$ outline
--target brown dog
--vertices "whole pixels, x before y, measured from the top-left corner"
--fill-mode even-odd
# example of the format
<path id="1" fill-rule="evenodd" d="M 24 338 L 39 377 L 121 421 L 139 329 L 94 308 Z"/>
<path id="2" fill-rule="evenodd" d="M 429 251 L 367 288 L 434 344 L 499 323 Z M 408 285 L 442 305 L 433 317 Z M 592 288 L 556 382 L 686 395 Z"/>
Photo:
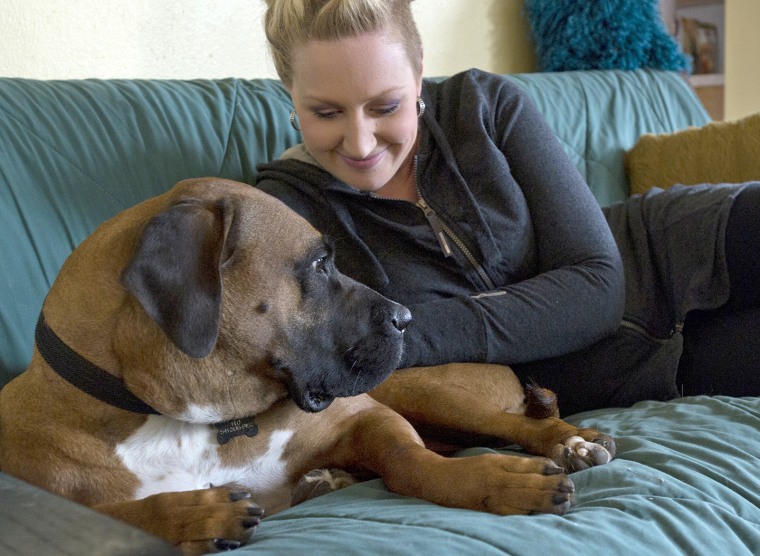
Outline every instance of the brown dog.
<path id="1" fill-rule="evenodd" d="M 380 475 L 392 491 L 449 506 L 506 514 L 567 511 L 574 489 L 564 472 L 610 461 L 615 442 L 594 430 L 579 430 L 554 417 L 525 415 L 524 391 L 508 368 L 488 365 L 458 365 L 407 370 L 390 375 L 400 360 L 404 330 L 411 318 L 408 310 L 337 272 L 329 245 L 309 224 L 278 201 L 244 184 L 213 179 L 183 181 L 165 194 L 142 203 L 106 222 L 69 257 L 45 301 L 30 367 L 0 392 L 0 466 L 1 470 L 156 534 L 192 553 L 234 546 L 250 537 L 264 509 L 270 514 L 288 505 L 293 487 L 304 474 L 316 468 L 337 468 Z M 491 454 L 467 458 L 446 458 L 428 449 L 406 417 L 427 433 L 457 432 L 439 437 L 445 441 L 498 439 L 521 444 L 541 459 Z M 545 405 L 534 396 L 529 411 Z"/>

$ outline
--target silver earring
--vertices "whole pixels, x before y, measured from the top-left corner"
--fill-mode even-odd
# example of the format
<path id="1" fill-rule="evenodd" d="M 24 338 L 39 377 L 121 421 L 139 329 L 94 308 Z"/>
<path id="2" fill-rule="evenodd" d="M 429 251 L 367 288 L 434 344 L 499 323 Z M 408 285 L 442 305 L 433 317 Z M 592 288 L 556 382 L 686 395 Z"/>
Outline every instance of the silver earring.
<path id="1" fill-rule="evenodd" d="M 296 111 L 297 110 L 293 109 L 290 114 L 289 121 L 290 119 L 290 125 L 297 131 L 301 131 L 299 127 L 297 125 L 295 121 L 296 117 Z"/>
<path id="2" fill-rule="evenodd" d="M 417 97 L 417 112 L 418 118 L 422 117 L 425 111 L 426 106 L 424 101 L 421 97 Z"/>

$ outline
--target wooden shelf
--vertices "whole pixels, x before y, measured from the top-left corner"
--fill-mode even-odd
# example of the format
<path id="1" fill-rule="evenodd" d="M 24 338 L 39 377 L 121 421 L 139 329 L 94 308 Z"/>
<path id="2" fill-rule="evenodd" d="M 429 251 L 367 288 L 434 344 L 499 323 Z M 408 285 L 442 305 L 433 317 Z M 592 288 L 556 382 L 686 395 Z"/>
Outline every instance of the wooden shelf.
<path id="1" fill-rule="evenodd" d="M 661 13 L 666 26 L 671 34 L 676 36 L 679 31 L 678 26 L 679 18 L 683 17 L 703 22 L 714 26 L 717 31 L 717 60 L 713 67 L 708 68 L 720 72 L 709 74 L 694 74 L 689 77 L 689 81 L 708 112 L 714 120 L 721 120 L 724 116 L 724 106 L 725 82 L 723 72 L 724 65 L 723 59 L 725 0 L 660 0 Z"/>
<path id="2" fill-rule="evenodd" d="M 688 7 L 701 6 L 715 4 L 723 4 L 725 0 L 676 0 L 677 7 Z"/>

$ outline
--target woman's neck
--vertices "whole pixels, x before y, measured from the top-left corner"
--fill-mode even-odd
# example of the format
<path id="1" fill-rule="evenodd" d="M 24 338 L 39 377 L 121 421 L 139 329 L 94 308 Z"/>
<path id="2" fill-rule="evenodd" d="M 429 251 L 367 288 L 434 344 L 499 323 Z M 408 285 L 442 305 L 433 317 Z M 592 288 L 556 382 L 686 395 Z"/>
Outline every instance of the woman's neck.
<path id="1" fill-rule="evenodd" d="M 390 181 L 376 191 L 375 194 L 381 197 L 391 199 L 404 200 L 415 203 L 418 199 L 418 194 L 416 174 L 416 148 L 409 155 L 407 160 Z"/>

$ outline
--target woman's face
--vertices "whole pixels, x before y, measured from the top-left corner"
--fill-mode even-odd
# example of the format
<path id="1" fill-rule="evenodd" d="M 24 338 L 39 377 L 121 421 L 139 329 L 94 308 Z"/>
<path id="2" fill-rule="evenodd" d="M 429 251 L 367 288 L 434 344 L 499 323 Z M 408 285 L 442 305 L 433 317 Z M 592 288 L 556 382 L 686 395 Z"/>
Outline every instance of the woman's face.
<path id="1" fill-rule="evenodd" d="M 421 90 L 421 80 L 413 69 L 402 45 L 381 32 L 333 41 L 311 41 L 295 50 L 291 92 L 304 142 L 312 156 L 331 174 L 358 189 L 387 195 L 393 187 L 382 189 L 387 185 L 408 179 L 416 146 L 417 132 L 417 99 Z"/>

